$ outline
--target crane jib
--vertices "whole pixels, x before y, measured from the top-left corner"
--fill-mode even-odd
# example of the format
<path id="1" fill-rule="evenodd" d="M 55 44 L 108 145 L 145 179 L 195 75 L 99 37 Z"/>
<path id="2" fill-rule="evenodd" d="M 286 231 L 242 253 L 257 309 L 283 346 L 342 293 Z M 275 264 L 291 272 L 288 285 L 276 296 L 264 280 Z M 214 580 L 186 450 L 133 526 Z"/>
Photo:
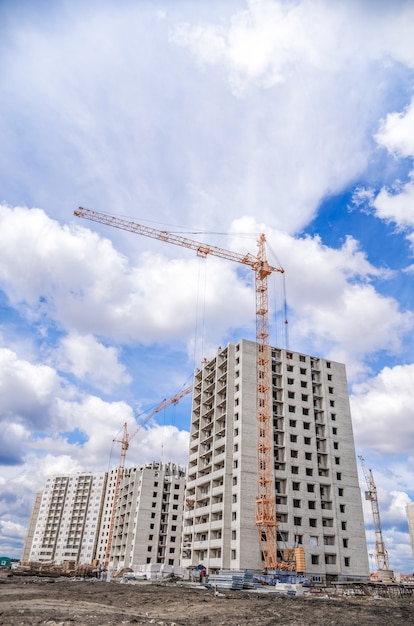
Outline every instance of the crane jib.
<path id="1" fill-rule="evenodd" d="M 99 212 L 79 207 L 74 215 L 93 221 L 159 240 L 191 249 L 199 256 L 204 257 L 210 255 L 243 264 L 252 268 L 255 273 L 256 311 L 256 342 L 257 346 L 256 367 L 257 385 L 256 389 L 257 471 L 256 524 L 261 552 L 267 569 L 286 566 L 284 562 L 277 564 L 277 523 L 273 473 L 273 448 L 271 386 L 271 380 L 268 307 L 268 294 L 267 277 L 274 272 L 284 273 L 284 269 L 270 266 L 266 258 L 265 235 L 261 234 L 257 242 L 258 250 L 257 258 L 249 253 L 241 254 L 203 243 L 175 234 L 141 225 L 134 222 Z"/>

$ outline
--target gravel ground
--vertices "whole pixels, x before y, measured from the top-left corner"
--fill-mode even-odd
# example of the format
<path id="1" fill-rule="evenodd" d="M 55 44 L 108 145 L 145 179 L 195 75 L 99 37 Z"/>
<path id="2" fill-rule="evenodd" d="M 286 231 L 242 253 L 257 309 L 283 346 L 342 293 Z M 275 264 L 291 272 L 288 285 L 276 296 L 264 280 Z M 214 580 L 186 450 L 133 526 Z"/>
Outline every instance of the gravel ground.
<path id="1" fill-rule="evenodd" d="M 329 626 L 363 626 L 384 624 L 391 626 L 414 624 L 414 596 L 409 596 L 398 599 L 376 599 L 365 597 L 336 598 L 311 594 L 305 597 L 284 597 L 261 591 L 220 591 L 216 594 L 213 589 L 198 588 L 172 583 L 139 582 L 126 584 L 83 581 L 72 581 L 64 578 L 54 579 L 10 576 L 0 579 L 0 625 L 15 626 L 37 625 L 66 626 L 76 624 L 91 626 L 116 626 L 124 624 L 178 626 L 275 626 Z"/>

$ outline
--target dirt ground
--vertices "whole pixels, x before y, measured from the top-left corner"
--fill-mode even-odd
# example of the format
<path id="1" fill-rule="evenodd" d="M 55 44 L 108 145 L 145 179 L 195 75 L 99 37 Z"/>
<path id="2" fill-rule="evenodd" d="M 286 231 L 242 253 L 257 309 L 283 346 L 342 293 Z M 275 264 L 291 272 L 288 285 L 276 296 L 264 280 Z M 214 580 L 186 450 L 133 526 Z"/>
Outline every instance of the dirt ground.
<path id="1" fill-rule="evenodd" d="M 375 599 L 363 597 L 335 598 L 313 594 L 305 597 L 284 597 L 261 591 L 239 591 L 206 589 L 202 587 L 190 587 L 172 583 L 143 582 L 122 584 L 115 582 L 72 581 L 68 579 L 29 578 L 12 576 L 0 579 L 0 625 L 15 626 L 37 625 L 66 626 L 76 624 L 88 626 L 148 625 L 179 626 L 275 626 L 351 626 L 356 625 L 360 626 L 384 624 L 391 626 L 414 624 L 414 596 L 395 599 Z"/>

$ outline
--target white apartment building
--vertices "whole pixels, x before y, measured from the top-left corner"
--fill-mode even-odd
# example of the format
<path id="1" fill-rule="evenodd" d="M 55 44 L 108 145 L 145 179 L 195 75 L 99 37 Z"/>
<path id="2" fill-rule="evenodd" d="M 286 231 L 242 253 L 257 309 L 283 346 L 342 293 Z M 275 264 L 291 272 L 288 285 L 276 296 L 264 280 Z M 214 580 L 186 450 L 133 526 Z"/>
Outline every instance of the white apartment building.
<path id="1" fill-rule="evenodd" d="M 369 578 L 369 568 L 360 490 L 359 486 L 345 369 L 342 364 L 276 348 L 271 349 L 274 455 L 274 481 L 278 525 L 278 547 L 280 557 L 284 549 L 303 545 L 306 562 L 306 574 L 316 581 L 351 578 Z M 244 340 L 219 350 L 216 356 L 195 374 L 190 436 L 189 462 L 183 535 L 182 567 L 204 565 L 211 572 L 221 569 L 243 569 L 264 570 L 255 523 L 255 505 L 257 489 L 256 412 L 256 343 Z"/>
<path id="2" fill-rule="evenodd" d="M 89 564 L 95 559 L 98 531 L 100 525 L 101 511 L 106 485 L 106 473 L 82 473 L 74 475 L 58 475 L 48 478 L 44 490 L 36 495 L 22 556 L 22 561 L 53 562 L 58 565 L 66 561 L 71 561 L 80 564 Z"/>
<path id="3" fill-rule="evenodd" d="M 173 463 L 151 463 L 138 468 L 127 469 L 122 480 L 111 551 L 109 569 L 118 570 L 125 567 L 134 569 L 138 566 L 153 564 L 160 564 L 176 567 L 180 566 L 180 556 L 186 476 L 186 469 Z"/>

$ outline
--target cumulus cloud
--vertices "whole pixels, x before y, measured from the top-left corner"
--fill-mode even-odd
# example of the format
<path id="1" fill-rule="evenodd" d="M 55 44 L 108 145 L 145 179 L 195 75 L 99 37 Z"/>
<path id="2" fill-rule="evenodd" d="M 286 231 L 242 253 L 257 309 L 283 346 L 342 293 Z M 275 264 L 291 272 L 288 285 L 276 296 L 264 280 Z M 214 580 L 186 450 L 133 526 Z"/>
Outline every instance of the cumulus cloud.
<path id="1" fill-rule="evenodd" d="M 163 426 L 156 424 L 140 431 L 131 443 L 128 453 L 128 465 L 137 465 L 155 460 L 165 462 L 173 461 L 186 467 L 188 459 L 189 439 L 189 432 L 185 430 L 181 430 L 175 426 L 171 425 Z"/>
<path id="2" fill-rule="evenodd" d="M 186 3 L 160 19 L 154 9 L 126 2 L 122 14 L 108 5 L 96 12 L 67 10 L 51 23 L 33 19 L 15 26 L 10 36 L 6 62 L 1 66 L 4 91 L 11 96 L 4 101 L 2 137 L 5 147 L 2 165 L 6 195 L 18 204 L 22 195 L 10 183 L 12 170 L 18 166 L 21 187 L 29 188 L 29 203 L 40 205 L 64 219 L 79 201 L 98 209 L 139 214 L 174 223 L 195 224 L 212 231 L 219 221 L 225 227 L 238 215 L 255 213 L 258 207 L 266 222 L 294 233 L 304 227 L 314 215 L 322 196 L 342 189 L 367 165 L 371 147 L 372 119 L 387 114 L 385 85 L 392 81 L 392 61 L 401 57 L 411 38 L 403 27 L 410 19 L 409 6 L 388 13 L 384 33 L 384 11 L 367 11 L 355 4 L 334 8 L 330 2 L 285 3 L 267 0 L 222 8 L 217 2 L 213 12 L 194 10 Z M 16 137 L 15 128 L 20 123 L 30 124 L 23 141 Z M 205 64 L 200 67 L 191 62 L 194 54 Z M 226 75 L 230 76 L 229 89 L 222 89 Z M 26 149 L 33 155 L 28 165 L 25 158 Z M 198 201 L 194 201 L 193 189 L 199 190 Z M 192 81 L 187 80 L 191 68 Z"/>
<path id="3" fill-rule="evenodd" d="M 116 386 L 129 383 L 132 379 L 126 372 L 126 367 L 118 362 L 119 349 L 102 345 L 96 338 L 91 335 L 84 335 L 72 334 L 61 339 L 60 351 L 59 367 L 65 371 L 73 373 L 78 379 L 89 381 L 102 391 L 109 392 L 113 390 Z"/>
<path id="4" fill-rule="evenodd" d="M 356 384 L 352 386 L 351 403 L 355 436 L 361 447 L 371 449 L 386 455 L 411 454 L 414 444 L 414 410 L 411 391 L 414 384 L 414 364 L 385 367 L 377 376 L 368 379 L 362 383 Z"/>
<path id="5" fill-rule="evenodd" d="M 113 432 L 119 429 L 125 419 L 133 419 L 132 409 L 125 403 L 106 403 L 100 399 L 87 395 L 79 402 L 64 382 L 50 366 L 38 363 L 34 364 L 22 359 L 9 349 L 1 348 L 0 353 L 0 418 L 2 426 L 1 431 L 1 464 L 6 465 L 22 464 L 29 448 L 45 451 L 59 450 L 62 454 L 73 454 L 81 460 L 82 454 L 80 446 L 70 444 L 65 433 L 69 433 L 77 429 L 84 434 L 86 440 L 90 440 L 91 454 L 96 445 L 96 457 L 102 452 L 97 444 L 105 432 L 108 442 Z"/>
<path id="6" fill-rule="evenodd" d="M 372 192 L 365 194 L 365 198 L 374 210 L 376 217 L 383 220 L 395 224 L 398 229 L 408 230 L 407 238 L 411 241 L 414 224 L 414 214 L 412 208 L 414 200 L 414 170 L 411 170 L 406 181 L 397 180 L 389 187 L 383 187 L 375 196 Z M 380 128 L 375 138 L 379 146 L 384 148 L 397 159 L 413 159 L 414 155 L 414 98 L 404 111 L 391 113 L 381 122 Z"/>
<path id="7" fill-rule="evenodd" d="M 373 282 L 392 280 L 393 274 L 386 268 L 376 267 L 369 262 L 366 254 L 355 239 L 347 237 L 341 248 L 333 249 L 323 244 L 319 236 L 295 238 L 286 233 L 267 230 L 267 236 L 271 251 L 277 251 L 277 257 L 283 259 L 287 288 L 287 298 L 290 311 L 289 329 L 291 348 L 317 354 L 323 351 L 325 357 L 346 363 L 349 376 L 354 379 L 364 371 L 364 359 L 381 349 L 395 355 L 401 350 L 405 336 L 412 328 L 414 320 L 411 311 L 402 311 L 396 299 L 382 295 L 374 286 Z M 248 219 L 240 219 L 233 226 L 236 230 L 250 232 L 261 226 Z"/>
<path id="8" fill-rule="evenodd" d="M 55 406 L 55 397 L 60 387 L 60 382 L 55 370 L 48 366 L 40 363 L 32 363 L 19 358 L 15 353 L 6 348 L 0 348 L 0 413 L 3 419 L 13 419 L 33 430 L 38 430 L 46 427 L 50 424 Z"/>
<path id="9" fill-rule="evenodd" d="M 241 327 L 252 328 L 254 308 L 253 274 L 250 268 L 213 258 L 201 262 L 187 251 L 171 246 L 179 258 L 170 258 L 148 251 L 142 253 L 134 267 L 106 239 L 84 227 L 62 227 L 42 211 L 3 207 L 1 212 L 4 229 L 0 231 L 0 255 L 4 288 L 9 297 L 30 319 L 56 324 L 69 333 L 60 339 L 58 353 L 49 357 L 64 372 L 70 372 L 79 378 L 85 377 L 99 388 L 108 390 L 130 382 L 119 349 L 97 340 L 95 334 L 101 334 L 110 342 L 134 340 L 148 345 L 174 339 L 192 351 L 197 302 L 202 302 L 202 323 L 208 319 L 205 345 L 217 346 L 230 331 Z M 317 236 L 296 238 L 284 232 L 268 230 L 268 242 L 283 260 L 288 284 L 289 305 L 293 313 L 290 323 L 296 342 L 316 351 L 327 342 L 332 345 L 332 358 L 343 359 L 354 369 L 357 360 L 380 349 L 397 353 L 405 333 L 412 327 L 412 316 L 400 310 L 396 301 L 379 293 L 370 282 L 374 279 L 386 281 L 391 275 L 387 269 L 374 267 L 353 237 L 348 237 L 340 249 L 329 249 Z M 247 240 L 235 234 L 258 232 L 264 227 L 250 218 L 240 218 L 232 223 L 233 237 L 227 247 L 239 251 L 256 253 L 254 239 Z M 18 281 L 14 280 L 15 252 L 22 249 L 19 260 L 22 272 Z"/>
<path id="10" fill-rule="evenodd" d="M 23 462 L 24 454 L 24 450 L 23 446 L 29 439 L 29 431 L 25 429 L 19 424 L 13 423 L 8 423 L 3 417 L 0 421 L 2 427 L 2 431 L 0 437 L 1 452 L 0 453 L 0 465 L 19 465 Z"/>
<path id="11" fill-rule="evenodd" d="M 75 342 L 74 336 L 100 334 L 111 340 L 133 340 L 148 344 L 175 336 L 185 343 L 189 340 L 188 331 L 194 328 L 197 297 L 204 299 L 205 312 L 215 317 L 214 331 L 217 344 L 228 325 L 224 323 L 226 312 L 233 326 L 240 326 L 250 319 L 253 309 L 248 303 L 250 299 L 249 287 L 240 281 L 234 280 L 235 271 L 232 265 L 209 260 L 209 280 L 200 284 L 200 261 L 187 252 L 187 259 L 173 259 L 148 252 L 143 254 L 137 266 L 131 267 L 124 256 L 115 250 L 109 240 L 86 228 L 61 226 L 40 210 L 14 209 L 3 206 L 1 210 L 0 249 L 1 270 L 0 279 L 11 302 L 39 322 L 49 320 L 70 331 L 74 330 L 73 336 L 62 340 L 62 366 L 76 374 L 86 370 L 91 373 L 92 361 L 97 361 L 92 352 L 100 351 L 102 360 L 114 364 L 116 353 L 110 346 L 105 349 L 93 339 Z M 127 382 L 120 363 L 114 373 L 114 381 Z M 83 352 L 83 363 L 73 361 L 80 348 Z M 221 270 L 214 271 L 218 262 Z M 16 262 L 16 250 L 20 256 Z M 87 365 L 85 358 L 92 360 Z"/>
<path id="12" fill-rule="evenodd" d="M 375 32 L 376 15 L 372 15 L 371 25 L 363 24 L 361 18 L 365 13 L 364 9 L 360 10 L 351 2 L 346 10 L 341 5 L 333 7 L 329 2 L 311 2 L 287 3 L 271 0 L 262 1 L 248 0 L 245 8 L 235 12 L 228 26 L 211 23 L 181 23 L 173 29 L 172 40 L 177 44 L 190 49 L 201 64 L 224 64 L 228 70 L 231 84 L 237 93 L 246 89 L 251 82 L 257 82 L 266 88 L 290 80 L 299 66 L 332 72 L 342 68 L 346 59 L 354 58 L 358 46 L 359 59 L 373 58 L 387 50 L 387 44 L 394 49 L 396 30 L 396 23 L 400 23 L 401 13 L 396 14 L 386 30 L 386 41 Z M 352 27 L 354 37 L 346 35 Z M 365 52 L 361 56 L 361 45 Z M 366 37 L 366 28 L 370 36 Z"/>
<path id="13" fill-rule="evenodd" d="M 392 155 L 399 157 L 414 157 L 414 98 L 403 112 L 399 112 L 389 113 L 382 122 L 379 130 L 376 136 L 377 143 L 388 150 Z"/>
<path id="14" fill-rule="evenodd" d="M 414 201 L 414 183 L 412 179 L 414 176 L 414 170 L 410 175 L 411 180 L 403 184 L 399 184 L 390 189 L 386 188 L 382 188 L 375 198 L 372 204 L 375 210 L 375 214 L 378 218 L 386 221 L 395 223 L 400 228 L 409 228 L 411 231 L 414 226 L 414 213 L 412 208 Z"/>
<path id="15" fill-rule="evenodd" d="M 172 41 L 190 52 L 207 73 L 211 65 L 227 76 L 232 93 L 243 100 L 254 113 L 254 123 L 266 119 L 264 132 L 260 134 L 260 147 L 252 142 L 250 153 L 254 159 L 244 180 L 256 195 L 256 201 L 266 222 L 290 232 L 297 230 L 312 218 L 319 198 L 343 187 L 368 165 L 368 155 L 372 145 L 369 137 L 376 129 L 372 125 L 373 109 L 380 118 L 384 94 L 381 86 L 372 82 L 382 58 L 384 78 L 395 61 L 413 64 L 413 55 L 405 20 L 413 16 L 412 6 L 401 5 L 392 13 L 383 5 L 374 12 L 365 5 L 354 3 L 341 4 L 305 2 L 287 3 L 268 0 L 264 2 L 247 1 L 246 7 L 235 12 L 228 24 L 218 21 L 183 22 L 172 29 Z M 267 207 L 270 201 L 258 187 L 263 176 L 272 182 L 270 187 L 274 199 L 270 218 Z M 238 202 L 243 212 L 249 214 L 243 203 Z M 294 145 L 294 154 L 289 148 Z"/>
<path id="16" fill-rule="evenodd" d="M 12 538 L 19 537 L 23 539 L 26 533 L 26 528 L 20 524 L 8 521 L 0 521 L 1 526 L 0 531 L 0 537 L 7 537 Z"/>

